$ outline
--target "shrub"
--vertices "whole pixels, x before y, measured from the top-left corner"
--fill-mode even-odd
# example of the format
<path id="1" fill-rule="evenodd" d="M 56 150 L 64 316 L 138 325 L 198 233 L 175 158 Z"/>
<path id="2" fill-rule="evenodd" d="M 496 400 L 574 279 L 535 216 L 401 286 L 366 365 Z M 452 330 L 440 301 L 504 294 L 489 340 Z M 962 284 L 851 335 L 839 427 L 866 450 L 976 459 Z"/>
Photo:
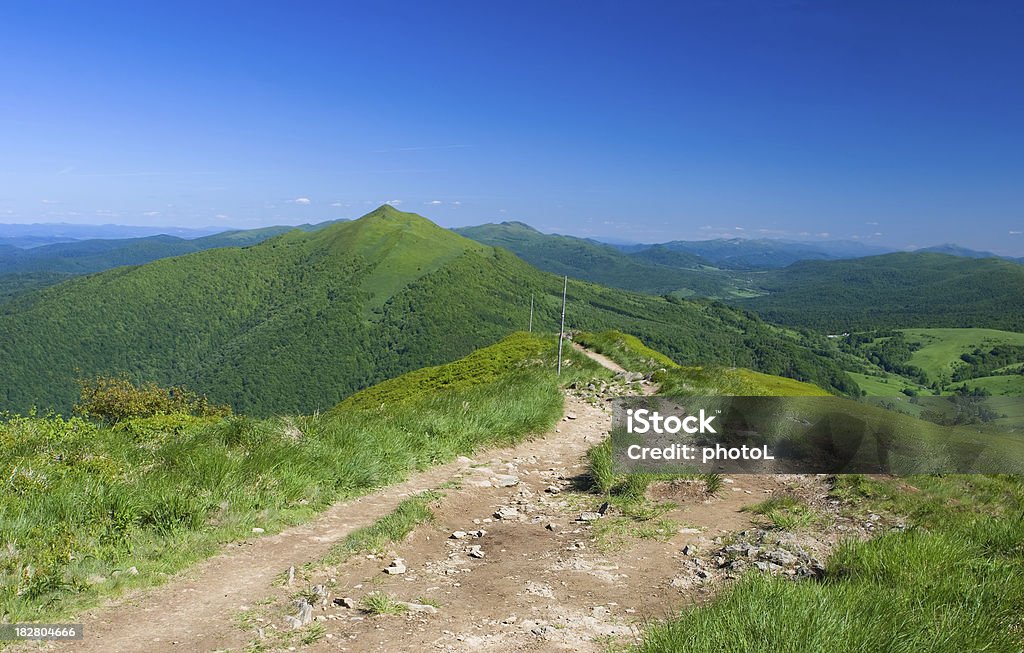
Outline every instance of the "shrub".
<path id="1" fill-rule="evenodd" d="M 98 377 L 91 380 L 80 380 L 80 401 L 75 407 L 75 413 L 112 424 L 131 418 L 142 418 L 160 415 L 189 415 L 205 417 L 230 415 L 230 407 L 211 404 L 206 397 L 176 386 L 163 388 L 151 382 L 136 386 L 125 377 Z"/>

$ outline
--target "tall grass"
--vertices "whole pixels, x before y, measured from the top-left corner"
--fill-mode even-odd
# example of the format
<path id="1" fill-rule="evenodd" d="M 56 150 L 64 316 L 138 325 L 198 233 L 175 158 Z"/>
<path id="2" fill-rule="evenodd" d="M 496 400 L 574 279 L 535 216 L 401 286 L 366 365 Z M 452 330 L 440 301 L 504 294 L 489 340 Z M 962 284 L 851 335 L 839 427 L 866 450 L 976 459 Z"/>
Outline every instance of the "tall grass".
<path id="1" fill-rule="evenodd" d="M 1017 477 L 933 477 L 915 480 L 924 491 L 916 493 L 875 493 L 899 508 L 918 517 L 916 526 L 905 532 L 892 532 L 866 542 L 846 541 L 829 560 L 824 580 L 799 582 L 751 573 L 709 605 L 692 609 L 676 619 L 648 629 L 638 650 L 647 653 L 676 651 L 707 652 L 762 650 L 789 652 L 844 652 L 853 651 L 958 653 L 963 651 L 1020 652 L 1024 639 L 1021 607 L 1024 603 L 1024 483 Z M 957 504 L 946 500 L 958 495 Z"/>
<path id="2" fill-rule="evenodd" d="M 392 383 L 391 392 L 405 384 L 415 396 L 411 400 L 342 409 L 327 414 L 259 420 L 242 417 L 217 419 L 168 416 L 134 420 L 111 429 L 81 419 L 10 417 L 0 425 L 0 618 L 16 622 L 61 617 L 124 585 L 151 583 L 215 551 L 224 542 L 251 536 L 254 526 L 270 531 L 307 519 L 330 503 L 403 479 L 413 472 L 486 446 L 507 445 L 551 427 L 561 414 L 563 400 L 546 341 L 544 346 L 531 364 L 504 366 L 504 373 L 449 388 L 437 387 L 415 394 L 416 378 Z M 582 360 L 575 368 L 586 375 Z M 139 575 L 124 573 L 135 566 Z"/>

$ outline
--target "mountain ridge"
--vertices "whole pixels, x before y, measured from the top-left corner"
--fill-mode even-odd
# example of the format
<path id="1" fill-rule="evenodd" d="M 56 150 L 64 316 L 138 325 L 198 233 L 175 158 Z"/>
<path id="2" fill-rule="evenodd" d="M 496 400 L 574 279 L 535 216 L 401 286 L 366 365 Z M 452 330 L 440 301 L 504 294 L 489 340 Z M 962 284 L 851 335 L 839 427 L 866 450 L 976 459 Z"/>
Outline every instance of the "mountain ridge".
<path id="1" fill-rule="evenodd" d="M 331 407 L 356 390 L 410 370 L 451 361 L 526 326 L 533 296 L 535 329 L 552 332 L 558 329 L 562 280 L 536 269 L 504 250 L 474 243 L 421 217 L 388 209 L 311 233 L 289 231 L 247 248 L 219 248 L 101 272 L 26 294 L 0 305 L 0 330 L 10 336 L 0 341 L 0 409 L 25 410 L 33 404 L 66 411 L 77 395 L 75 377 L 126 374 L 134 380 L 186 386 L 250 414 L 310 412 Z M 570 285 L 567 327 L 591 329 L 624 328 L 684 361 L 743 366 L 814 382 L 824 387 L 852 391 L 855 386 L 833 362 L 752 316 L 720 304 L 686 302 L 629 293 L 577 281 Z"/>

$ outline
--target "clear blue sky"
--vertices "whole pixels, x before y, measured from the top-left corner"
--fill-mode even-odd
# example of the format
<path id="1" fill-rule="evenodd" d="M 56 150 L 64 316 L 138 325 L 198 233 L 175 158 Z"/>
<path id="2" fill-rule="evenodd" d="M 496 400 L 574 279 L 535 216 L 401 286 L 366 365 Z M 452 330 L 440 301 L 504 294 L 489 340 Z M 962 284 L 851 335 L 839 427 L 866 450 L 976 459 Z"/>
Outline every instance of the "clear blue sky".
<path id="1" fill-rule="evenodd" d="M 330 2 L 175 2 L 13 2 L 0 8 L 0 222 L 89 222 L 234 227 L 354 217 L 387 200 L 448 226 L 517 219 L 549 231 L 647 241 L 724 235 L 853 238 L 902 246 L 948 242 L 1024 255 L 1024 6 L 1019 2 L 767 2 Z"/>

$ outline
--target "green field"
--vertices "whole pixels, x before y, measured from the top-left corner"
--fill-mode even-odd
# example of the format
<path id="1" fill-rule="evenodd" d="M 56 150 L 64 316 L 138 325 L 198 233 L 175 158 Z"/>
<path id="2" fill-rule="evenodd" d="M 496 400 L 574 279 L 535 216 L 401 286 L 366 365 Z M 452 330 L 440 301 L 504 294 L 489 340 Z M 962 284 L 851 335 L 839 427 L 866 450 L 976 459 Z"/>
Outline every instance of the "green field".
<path id="1" fill-rule="evenodd" d="M 851 376 L 868 396 L 891 396 L 899 394 L 904 390 L 908 388 L 918 392 L 929 392 L 927 389 L 898 375 L 882 372 L 878 373 L 884 376 L 879 376 L 849 372 Z"/>
<path id="2" fill-rule="evenodd" d="M 978 387 L 989 391 L 992 395 L 999 396 L 1024 396 L 1024 375 L 1015 374 L 1007 376 L 992 376 L 973 379 L 967 383 L 972 387 Z"/>
<path id="3" fill-rule="evenodd" d="M 938 378 L 951 372 L 955 363 L 963 353 L 968 353 L 979 347 L 983 348 L 1001 344 L 1024 345 L 1024 333 L 980 328 L 935 328 L 931 329 L 907 329 L 903 330 L 908 342 L 922 344 L 921 348 L 914 352 L 910 360 L 910 364 L 920 368 L 931 378 Z"/>

